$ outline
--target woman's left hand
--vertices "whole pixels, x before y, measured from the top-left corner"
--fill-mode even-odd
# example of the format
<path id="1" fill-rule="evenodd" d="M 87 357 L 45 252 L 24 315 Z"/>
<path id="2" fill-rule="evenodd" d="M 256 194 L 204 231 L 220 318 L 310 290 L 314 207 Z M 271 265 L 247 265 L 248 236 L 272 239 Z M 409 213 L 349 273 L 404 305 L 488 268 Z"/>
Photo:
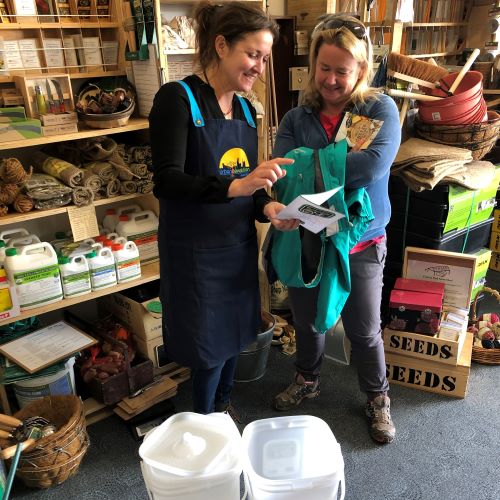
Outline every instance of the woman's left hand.
<path id="1" fill-rule="evenodd" d="M 285 205 L 275 201 L 271 201 L 264 206 L 263 212 L 264 214 L 275 228 L 282 231 L 289 231 L 297 229 L 299 226 L 301 221 L 297 219 L 285 219 L 281 220 L 276 218 L 279 213 L 285 208 Z"/>

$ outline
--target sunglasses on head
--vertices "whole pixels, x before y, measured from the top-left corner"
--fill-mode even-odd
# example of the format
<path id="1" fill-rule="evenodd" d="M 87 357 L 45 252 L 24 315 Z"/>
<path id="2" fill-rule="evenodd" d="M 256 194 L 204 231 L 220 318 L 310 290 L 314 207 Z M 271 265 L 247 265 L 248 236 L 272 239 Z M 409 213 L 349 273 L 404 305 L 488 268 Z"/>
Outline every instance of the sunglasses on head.
<path id="1" fill-rule="evenodd" d="M 317 25 L 314 31 L 317 32 L 329 29 L 339 29 L 343 27 L 347 28 L 354 36 L 360 40 L 362 40 L 367 36 L 367 32 L 364 26 L 348 20 L 338 19 L 329 19 L 331 20 L 322 21 Z"/>

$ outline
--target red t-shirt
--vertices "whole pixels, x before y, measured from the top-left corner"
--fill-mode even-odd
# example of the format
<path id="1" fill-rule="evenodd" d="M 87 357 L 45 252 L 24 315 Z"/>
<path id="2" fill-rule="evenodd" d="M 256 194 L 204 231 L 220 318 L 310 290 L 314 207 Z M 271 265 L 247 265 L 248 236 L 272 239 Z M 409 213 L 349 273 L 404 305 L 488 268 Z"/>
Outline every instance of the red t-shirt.
<path id="1" fill-rule="evenodd" d="M 342 115 L 341 114 L 333 116 L 325 115 L 327 114 L 320 113 L 320 121 L 327 135 L 329 141 L 330 141 L 335 131 L 339 121 Z M 379 236 L 379 237 L 356 244 L 350 251 L 349 253 L 352 254 L 360 252 L 371 246 L 380 242 L 384 240 L 384 236 Z"/>

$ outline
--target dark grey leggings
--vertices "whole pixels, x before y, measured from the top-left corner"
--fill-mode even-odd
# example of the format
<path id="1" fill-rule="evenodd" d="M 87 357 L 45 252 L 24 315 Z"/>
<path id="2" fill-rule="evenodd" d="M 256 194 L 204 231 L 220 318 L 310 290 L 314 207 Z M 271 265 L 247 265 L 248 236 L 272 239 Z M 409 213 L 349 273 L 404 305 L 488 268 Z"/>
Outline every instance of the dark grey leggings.
<path id="1" fill-rule="evenodd" d="M 351 343 L 353 359 L 357 365 L 360 389 L 364 392 L 384 392 L 388 390 L 383 342 L 381 334 L 380 308 L 383 282 L 383 271 L 386 254 L 386 244 L 385 240 L 360 252 L 350 255 L 351 292 L 341 314 L 345 332 Z M 288 288 L 296 332 L 297 351 L 296 364 L 297 371 L 305 375 L 315 376 L 320 374 L 325 344 L 325 335 L 318 333 L 314 328 L 319 288 Z"/>

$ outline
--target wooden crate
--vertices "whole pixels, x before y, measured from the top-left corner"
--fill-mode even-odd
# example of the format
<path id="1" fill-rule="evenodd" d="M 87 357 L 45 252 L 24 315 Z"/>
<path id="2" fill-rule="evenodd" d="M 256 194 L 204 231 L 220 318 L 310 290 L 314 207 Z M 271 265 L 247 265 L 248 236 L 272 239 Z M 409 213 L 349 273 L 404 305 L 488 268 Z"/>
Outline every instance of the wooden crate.
<path id="1" fill-rule="evenodd" d="M 422 361 L 429 361 L 451 365 L 457 365 L 464 343 L 466 335 L 463 331 L 457 341 L 440 339 L 432 336 L 409 332 L 393 330 L 385 327 L 383 334 L 385 352 L 397 354 L 401 356 L 406 356 L 418 359 Z"/>
<path id="2" fill-rule="evenodd" d="M 14 80 L 16 87 L 22 94 L 27 116 L 33 118 L 39 118 L 39 114 L 36 102 L 35 91 L 35 86 L 39 85 L 46 100 L 47 104 L 47 109 L 49 109 L 46 85 L 46 80 L 56 80 L 60 85 L 64 100 L 65 108 L 67 112 L 71 112 L 75 109 L 70 79 L 68 74 L 49 74 L 37 77 L 15 75 Z M 57 108 L 59 97 L 53 84 L 51 84 L 51 92 Z"/>
<path id="3" fill-rule="evenodd" d="M 322 14 L 334 12 L 335 0 L 286 0 L 286 16 L 296 16 L 296 30 L 307 30 L 309 35 L 310 35 L 317 22 L 317 18 Z"/>
<path id="4" fill-rule="evenodd" d="M 386 353 L 386 372 L 389 383 L 435 393 L 451 397 L 464 398 L 466 394 L 471 362 L 472 344 L 473 338 L 472 334 L 467 332 L 461 352 L 456 366 L 432 361 L 422 360 L 409 356 L 390 353 Z"/>

